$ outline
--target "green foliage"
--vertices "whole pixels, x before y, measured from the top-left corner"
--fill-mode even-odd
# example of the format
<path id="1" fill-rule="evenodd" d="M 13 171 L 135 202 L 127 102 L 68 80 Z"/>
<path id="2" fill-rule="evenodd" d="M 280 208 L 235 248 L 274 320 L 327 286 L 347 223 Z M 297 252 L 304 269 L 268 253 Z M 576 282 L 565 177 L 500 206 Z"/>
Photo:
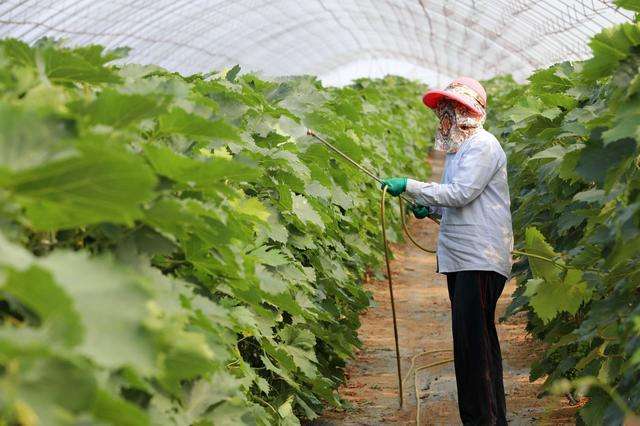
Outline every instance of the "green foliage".
<path id="1" fill-rule="evenodd" d="M 343 380 L 343 365 L 358 346 L 358 316 L 370 301 L 360 282 L 367 269 L 379 266 L 378 186 L 304 134 L 308 125 L 380 175 L 409 174 L 426 178 L 428 171 L 423 160 L 433 129 L 433 115 L 419 102 L 424 86 L 398 78 L 359 81 L 342 89 L 325 89 L 311 76 L 268 82 L 251 75 L 238 76 L 238 66 L 225 73 L 184 77 L 152 66 L 109 66 L 123 51 L 107 52 L 97 45 L 68 50 L 47 39 L 31 46 L 15 40 L 0 41 L 0 415 L 4 424 L 70 424 L 85 423 L 190 425 L 195 424 L 296 424 L 301 417 L 313 418 L 324 404 L 341 405 L 335 389 Z"/>
<path id="2" fill-rule="evenodd" d="M 562 260 L 556 260 L 557 255 L 546 242 L 544 238 L 536 228 L 528 228 L 525 233 L 525 242 L 526 252 L 531 254 L 529 258 L 529 265 L 534 278 L 527 281 L 524 295 L 528 298 L 528 302 L 538 317 L 545 322 L 549 322 L 561 312 L 566 312 L 570 314 L 576 314 L 581 305 L 589 300 L 591 294 L 587 288 L 587 284 L 583 279 L 583 272 L 577 269 L 567 267 Z"/>
<path id="3" fill-rule="evenodd" d="M 640 251 L 640 130 L 640 24 L 625 23 L 605 30 L 592 39 L 593 58 L 577 63 L 564 62 L 534 73 L 526 85 L 518 85 L 505 76 L 487 82 L 491 111 L 486 125 L 505 143 L 508 155 L 512 208 L 517 245 L 532 255 L 521 258 L 514 268 L 520 283 L 507 314 L 524 310 L 529 313 L 529 329 L 547 344 L 548 349 L 531 370 L 532 378 L 547 376 L 547 386 L 564 378 L 595 385 L 577 387 L 592 398 L 579 414 L 586 424 L 619 424 L 633 411 L 640 412 Z M 621 6 L 636 3 L 620 1 Z"/>

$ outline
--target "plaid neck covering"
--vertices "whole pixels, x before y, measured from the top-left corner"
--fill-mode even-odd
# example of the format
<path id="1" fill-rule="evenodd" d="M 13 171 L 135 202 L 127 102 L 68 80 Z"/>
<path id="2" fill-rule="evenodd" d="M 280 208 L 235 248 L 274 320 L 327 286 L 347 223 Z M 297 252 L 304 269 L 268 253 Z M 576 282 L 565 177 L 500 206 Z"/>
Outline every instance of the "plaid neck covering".
<path id="1" fill-rule="evenodd" d="M 483 113 L 478 115 L 456 101 L 452 101 L 447 99 L 443 99 L 437 104 L 436 113 L 440 122 L 436 132 L 435 145 L 435 149 L 455 154 L 466 139 L 482 128 L 486 115 L 484 107 L 479 103 L 475 104 Z"/>

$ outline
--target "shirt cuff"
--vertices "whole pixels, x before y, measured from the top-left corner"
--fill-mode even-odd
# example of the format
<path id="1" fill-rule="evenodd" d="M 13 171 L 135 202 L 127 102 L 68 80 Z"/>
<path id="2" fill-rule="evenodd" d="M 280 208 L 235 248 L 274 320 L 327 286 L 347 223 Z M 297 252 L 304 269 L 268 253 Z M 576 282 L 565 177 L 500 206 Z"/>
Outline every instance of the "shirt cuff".
<path id="1" fill-rule="evenodd" d="M 407 180 L 406 187 L 406 191 L 409 195 L 413 195 L 414 196 L 418 193 L 420 192 L 420 188 L 424 185 L 424 183 L 413 179 L 408 178 Z"/>

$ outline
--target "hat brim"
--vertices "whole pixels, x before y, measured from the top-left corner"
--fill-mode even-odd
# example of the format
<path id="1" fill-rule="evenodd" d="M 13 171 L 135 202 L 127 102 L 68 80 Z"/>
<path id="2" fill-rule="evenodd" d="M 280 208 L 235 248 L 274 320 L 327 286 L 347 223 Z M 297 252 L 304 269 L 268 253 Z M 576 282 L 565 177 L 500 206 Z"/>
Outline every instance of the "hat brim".
<path id="1" fill-rule="evenodd" d="M 431 90 L 423 96 L 423 103 L 428 107 L 432 109 L 436 108 L 438 103 L 442 98 L 446 98 L 452 100 L 457 101 L 478 114 L 482 114 L 482 111 L 478 110 L 473 104 L 470 100 L 463 96 L 458 94 L 442 90 Z"/>

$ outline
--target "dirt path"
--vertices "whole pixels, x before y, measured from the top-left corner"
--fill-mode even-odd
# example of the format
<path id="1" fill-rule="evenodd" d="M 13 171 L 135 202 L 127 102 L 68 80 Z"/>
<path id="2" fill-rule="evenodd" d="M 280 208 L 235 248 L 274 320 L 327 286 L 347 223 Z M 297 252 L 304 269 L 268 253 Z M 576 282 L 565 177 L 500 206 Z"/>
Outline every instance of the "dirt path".
<path id="1" fill-rule="evenodd" d="M 387 281 L 374 281 L 367 284 L 374 297 L 375 305 L 363 314 L 360 336 L 364 344 L 356 359 L 348 365 L 348 382 L 340 390 L 340 395 L 353 406 L 342 412 L 328 412 L 313 425 L 354 425 L 415 424 L 416 407 L 413 375 L 407 378 L 404 392 L 405 400 L 404 409 L 398 410 L 397 384 L 392 325 Z M 424 351 L 451 348 L 450 306 L 445 277 L 435 272 L 435 256 L 425 253 L 408 243 L 392 247 L 395 255 L 392 265 L 403 373 L 403 378 L 407 374 L 413 356 Z M 573 415 L 575 409 L 569 405 L 565 398 L 555 397 L 536 398 L 542 381 L 528 382 L 529 366 L 541 348 L 525 331 L 526 319 L 521 315 L 497 325 L 503 356 L 504 379 L 509 423 L 514 425 L 539 424 L 574 424 Z M 460 425 L 457 408 L 455 375 L 452 362 L 419 372 L 417 381 L 421 412 L 421 425 Z M 435 247 L 438 229 L 430 220 L 414 220 L 410 227 L 417 240 L 429 247 Z M 498 317 L 503 313 L 516 286 L 512 281 L 506 286 L 498 305 Z M 416 367 L 452 357 L 450 353 L 418 357 Z M 436 159 L 431 162 L 435 177 L 441 172 L 442 159 Z"/>

